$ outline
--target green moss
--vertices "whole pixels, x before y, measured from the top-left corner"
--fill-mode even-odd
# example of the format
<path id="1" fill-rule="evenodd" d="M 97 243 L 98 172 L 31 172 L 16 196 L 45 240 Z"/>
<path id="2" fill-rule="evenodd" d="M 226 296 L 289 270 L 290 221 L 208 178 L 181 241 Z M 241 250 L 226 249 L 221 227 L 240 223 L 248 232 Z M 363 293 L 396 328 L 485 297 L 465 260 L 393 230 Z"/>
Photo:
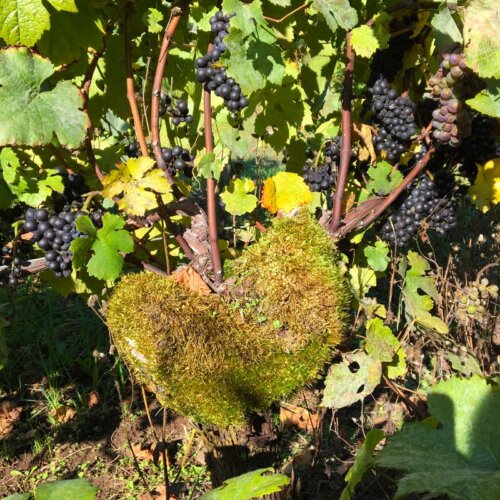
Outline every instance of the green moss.
<path id="1" fill-rule="evenodd" d="M 293 392 L 315 376 L 328 358 L 331 347 L 341 342 L 348 288 L 335 263 L 336 257 L 332 243 L 328 236 L 308 214 L 304 212 L 295 218 L 277 221 L 268 233 L 228 267 L 230 303 L 215 295 L 206 297 L 195 295 L 170 279 L 146 273 L 125 277 L 116 289 L 108 305 L 108 324 L 119 352 L 141 382 L 155 385 L 158 398 L 162 404 L 199 421 L 221 426 L 243 424 L 246 412 L 266 409 L 270 403 Z"/>

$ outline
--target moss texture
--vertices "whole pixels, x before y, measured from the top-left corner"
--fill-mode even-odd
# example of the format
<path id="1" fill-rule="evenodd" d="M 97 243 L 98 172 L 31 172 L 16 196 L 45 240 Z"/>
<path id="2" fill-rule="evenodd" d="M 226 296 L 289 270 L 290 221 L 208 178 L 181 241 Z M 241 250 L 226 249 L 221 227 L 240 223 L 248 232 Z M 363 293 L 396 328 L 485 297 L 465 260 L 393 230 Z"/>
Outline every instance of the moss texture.
<path id="1" fill-rule="evenodd" d="M 347 285 L 335 263 L 336 255 L 330 238 L 305 211 L 297 217 L 276 221 L 271 230 L 257 243 L 253 245 L 226 268 L 231 302 L 215 295 L 206 297 L 195 295 L 170 279 L 147 273 L 128 276 L 118 285 L 108 305 L 108 324 L 118 350 L 140 381 L 155 386 L 159 400 L 162 404 L 198 421 L 220 426 L 243 424 L 247 412 L 264 410 L 273 402 L 301 387 L 315 376 L 328 358 L 331 347 L 341 341 L 347 302 Z"/>

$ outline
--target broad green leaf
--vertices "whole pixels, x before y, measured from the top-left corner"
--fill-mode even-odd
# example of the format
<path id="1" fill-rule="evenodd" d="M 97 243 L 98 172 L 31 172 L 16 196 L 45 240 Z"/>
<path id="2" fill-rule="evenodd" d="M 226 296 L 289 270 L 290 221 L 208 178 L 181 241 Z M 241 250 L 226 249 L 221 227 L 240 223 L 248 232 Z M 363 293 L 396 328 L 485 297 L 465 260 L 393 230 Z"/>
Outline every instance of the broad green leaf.
<path id="1" fill-rule="evenodd" d="M 392 165 L 385 161 L 380 161 L 373 168 L 373 166 L 368 169 L 367 174 L 371 180 L 367 183 L 366 188 L 375 194 L 380 195 L 387 195 L 403 181 L 403 175 L 399 170 L 394 169 Z"/>
<path id="2" fill-rule="evenodd" d="M 382 272 L 386 270 L 389 262 L 389 247 L 387 243 L 383 241 L 377 240 L 374 246 L 368 246 L 364 248 L 364 253 L 367 259 L 368 264 L 373 270 L 378 272 Z"/>
<path id="3" fill-rule="evenodd" d="M 105 281 L 113 281 L 118 278 L 122 269 L 124 260 L 120 252 L 131 253 L 134 249 L 134 242 L 132 236 L 124 229 L 125 223 L 119 216 L 107 213 L 102 217 L 103 227 L 97 231 L 88 217 L 82 216 L 77 219 L 77 228 L 87 236 L 75 239 L 71 244 L 70 248 L 74 255 L 73 257 L 75 268 L 80 268 L 86 264 L 89 275 Z"/>
<path id="4" fill-rule="evenodd" d="M 163 28 L 161 24 L 163 20 L 163 15 L 160 11 L 155 8 L 149 8 L 147 12 L 144 17 L 144 22 L 147 27 L 150 33 L 159 33 L 163 31 Z"/>
<path id="5" fill-rule="evenodd" d="M 352 289 L 358 300 L 362 299 L 372 287 L 376 286 L 377 282 L 375 271 L 372 269 L 354 265 L 349 269 L 350 279 L 350 284 Z"/>
<path id="6" fill-rule="evenodd" d="M 478 165 L 478 172 L 474 183 L 469 189 L 469 194 L 473 203 L 483 212 L 487 212 L 492 205 L 497 205 L 500 201 L 500 158 L 495 158 L 482 165 Z"/>
<path id="7" fill-rule="evenodd" d="M 235 15 L 230 19 L 231 32 L 234 29 L 238 30 L 246 37 L 252 34 L 260 33 L 265 37 L 269 37 L 269 29 L 266 21 L 263 16 L 262 9 L 261 0 L 254 0 L 249 3 L 244 3 L 238 0 L 223 0 L 222 5 L 222 10 Z M 275 37 L 271 35 L 271 39 L 275 39 Z"/>
<path id="8" fill-rule="evenodd" d="M 40 38 L 43 32 L 50 28 L 50 16 L 42 1 L 44 0 L 2 0 L 0 3 L 0 38 L 3 38 L 8 45 L 20 45 L 33 46 Z M 74 0 L 47 0 L 48 4 L 59 10 L 63 10 L 73 12 L 78 12 Z"/>
<path id="9" fill-rule="evenodd" d="M 144 215 L 147 211 L 157 207 L 157 195 L 171 193 L 171 187 L 162 170 L 158 168 L 154 168 L 155 162 L 152 158 L 141 157 L 139 158 L 129 158 L 125 164 L 118 164 L 117 169 L 112 171 L 106 175 L 103 181 L 103 195 L 109 199 L 113 199 L 119 196 L 118 207 L 128 213 L 139 216 Z"/>
<path id="10" fill-rule="evenodd" d="M 451 45 L 456 42 L 461 44 L 463 41 L 462 36 L 450 11 L 446 4 L 441 4 L 439 10 L 432 18 L 431 24 L 434 29 L 437 50 L 441 51 L 444 48 Z"/>
<path id="11" fill-rule="evenodd" d="M 353 29 L 351 33 L 351 42 L 354 52 L 359 56 L 367 58 L 373 55 L 380 46 L 379 42 L 372 27 L 366 25 L 362 25 Z"/>
<path id="12" fill-rule="evenodd" d="M 266 179 L 264 183 L 262 199 L 262 206 L 267 209 L 272 213 L 276 213 L 279 210 L 289 212 L 302 205 L 306 205 L 312 201 L 312 194 L 302 177 L 297 174 L 289 172 L 281 172 L 273 177 Z"/>
<path id="13" fill-rule="evenodd" d="M 82 105 L 82 98 L 77 88 L 68 81 L 59 82 L 51 89 L 47 81 L 54 72 L 54 68 L 51 62 L 23 48 L 8 48 L 0 51 L 0 131 L 0 145 L 25 145 L 32 146 L 49 144 L 57 140 L 60 144 L 69 148 L 79 147 L 85 136 L 87 117 L 80 109 Z"/>
<path id="14" fill-rule="evenodd" d="M 31 497 L 32 496 L 28 493 L 15 493 L 15 494 L 4 497 L 3 500 L 29 500 Z"/>
<path id="15" fill-rule="evenodd" d="M 40 484 L 35 491 L 35 500 L 94 500 L 97 495 L 97 488 L 94 487 L 91 482 L 86 479 L 72 479 L 70 480 L 64 480 Z"/>
<path id="16" fill-rule="evenodd" d="M 460 379 L 455 377 L 448 381 L 440 382 L 428 390 L 428 407 L 433 419 L 439 421 L 439 428 L 431 424 L 431 419 L 422 422 L 406 423 L 400 432 L 390 437 L 386 446 L 375 459 L 375 465 L 405 471 L 406 475 L 399 480 L 396 498 L 402 498 L 408 495 L 428 493 L 433 497 L 444 496 L 456 500 L 462 499 L 477 500 L 500 498 L 500 432 L 498 432 L 498 417 L 500 413 L 500 392 L 477 375 L 469 379 Z"/>
<path id="17" fill-rule="evenodd" d="M 323 400 L 321 405 L 331 408 L 337 409 L 352 405 L 357 402 L 362 400 L 367 396 L 372 393 L 379 383 L 382 375 L 382 365 L 380 361 L 374 357 L 368 355 L 364 352 L 358 352 L 350 354 L 344 354 L 342 362 L 332 365 L 325 380 L 325 386 Z"/>
<path id="18" fill-rule="evenodd" d="M 463 31 L 466 61 L 469 66 L 483 78 L 500 78 L 500 38 L 497 34 L 498 28 L 498 4 L 493 0 L 476 0 L 469 2 L 464 11 L 464 26 Z"/>
<path id="19" fill-rule="evenodd" d="M 500 118 L 500 88 L 498 80 L 486 79 L 486 88 L 477 94 L 472 98 L 467 100 L 466 103 L 472 108 L 482 113 L 496 118 Z"/>
<path id="20" fill-rule="evenodd" d="M 42 170 L 34 163 L 26 162 L 21 163 L 15 151 L 10 148 L 3 148 L 0 154 L 0 165 L 3 177 L 11 193 L 20 201 L 32 206 L 37 206 L 41 204 L 55 192 L 63 193 L 64 189 L 63 181 L 60 174 L 57 170 L 49 168 Z"/>
<path id="21" fill-rule="evenodd" d="M 290 480 L 287 476 L 280 474 L 275 474 L 273 468 L 265 468 L 252 471 L 242 475 L 225 480 L 223 485 L 215 489 L 210 491 L 201 497 L 200 500 L 248 500 L 279 492 L 285 486 L 289 484 Z"/>
<path id="22" fill-rule="evenodd" d="M 231 182 L 230 186 L 223 191 L 220 196 L 225 205 L 226 211 L 233 215 L 240 216 L 251 212 L 256 208 L 258 201 L 257 197 L 252 193 L 255 189 L 255 185 L 253 181 L 249 179 L 236 179 Z"/>
<path id="23" fill-rule="evenodd" d="M 342 493 L 340 500 L 350 500 L 354 494 L 356 486 L 360 483 L 364 475 L 372 466 L 374 461 L 373 454 L 376 446 L 384 437 L 384 432 L 379 429 L 373 429 L 367 433 L 364 443 L 357 453 L 353 464 L 345 476 L 345 480 L 347 484 Z"/>
<path id="24" fill-rule="evenodd" d="M 329 27 L 334 33 L 339 27 L 345 30 L 349 30 L 355 26 L 358 22 L 358 18 L 356 10 L 350 6 L 348 0 L 312 0 L 312 7 L 321 13 L 324 17 Z"/>
<path id="25" fill-rule="evenodd" d="M 448 333 L 448 328 L 444 322 L 439 318 L 430 313 L 434 305 L 434 300 L 438 300 L 439 296 L 432 276 L 425 276 L 430 267 L 426 260 L 415 252 L 411 251 L 408 254 L 408 260 L 411 267 L 406 273 L 403 290 L 403 298 L 405 306 L 405 310 L 410 319 L 425 327 L 433 329 L 440 333 Z M 419 289 L 423 291 L 423 295 L 419 293 Z"/>
<path id="26" fill-rule="evenodd" d="M 198 153 L 195 162 L 198 171 L 202 177 L 207 179 L 212 177 L 216 180 L 218 180 L 222 171 L 223 165 L 226 159 L 226 152 L 223 147 L 221 151 L 218 147 L 219 151 L 219 155 L 215 152 L 206 153 L 202 151 Z"/>

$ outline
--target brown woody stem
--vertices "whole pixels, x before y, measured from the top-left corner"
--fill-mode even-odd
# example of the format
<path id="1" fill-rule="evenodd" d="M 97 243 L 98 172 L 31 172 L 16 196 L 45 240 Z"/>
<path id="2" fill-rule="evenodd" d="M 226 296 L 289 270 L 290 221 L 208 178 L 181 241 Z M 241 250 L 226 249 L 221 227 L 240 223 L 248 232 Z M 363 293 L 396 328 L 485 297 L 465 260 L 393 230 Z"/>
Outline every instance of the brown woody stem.
<path id="1" fill-rule="evenodd" d="M 344 193 L 349 171 L 349 166 L 351 155 L 351 144 L 352 130 L 351 109 L 352 91 L 354 64 L 355 55 L 351 43 L 351 32 L 346 33 L 346 54 L 347 62 L 345 72 L 343 93 L 342 100 L 342 119 L 341 117 L 342 139 L 339 172 L 333 203 L 333 208 L 332 219 L 330 225 L 330 232 L 336 232 L 340 226 Z"/>

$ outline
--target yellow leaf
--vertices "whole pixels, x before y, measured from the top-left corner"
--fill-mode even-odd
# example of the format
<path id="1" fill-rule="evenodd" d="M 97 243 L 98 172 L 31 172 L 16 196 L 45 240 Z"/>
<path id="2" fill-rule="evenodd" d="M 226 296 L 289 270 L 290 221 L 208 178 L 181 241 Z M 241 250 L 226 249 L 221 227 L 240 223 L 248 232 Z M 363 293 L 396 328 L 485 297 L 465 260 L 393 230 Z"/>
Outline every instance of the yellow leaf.
<path id="1" fill-rule="evenodd" d="M 118 164 L 116 169 L 109 173 L 104 179 L 103 184 L 104 186 L 103 195 L 111 199 L 119 198 L 117 201 L 119 208 L 130 214 L 135 215 L 142 216 L 149 210 L 156 208 L 157 204 L 157 195 L 167 195 L 171 193 L 171 188 L 162 170 L 154 167 L 155 163 L 153 159 L 144 157 L 130 159 L 124 164 Z M 163 199 L 165 203 L 165 197 Z"/>
<path id="2" fill-rule="evenodd" d="M 483 212 L 487 212 L 491 206 L 500 202 L 500 158 L 496 158 L 489 161 L 482 166 L 478 164 L 478 173 L 474 184 L 469 189 L 469 194 L 471 197 L 473 203 Z"/>
<path id="3" fill-rule="evenodd" d="M 289 172 L 281 172 L 271 178 L 267 179 L 264 183 L 262 201 L 262 205 L 272 213 L 276 213 L 279 209 L 285 212 L 290 212 L 295 208 L 312 202 L 313 198 L 312 194 L 302 178 L 297 174 Z"/>

